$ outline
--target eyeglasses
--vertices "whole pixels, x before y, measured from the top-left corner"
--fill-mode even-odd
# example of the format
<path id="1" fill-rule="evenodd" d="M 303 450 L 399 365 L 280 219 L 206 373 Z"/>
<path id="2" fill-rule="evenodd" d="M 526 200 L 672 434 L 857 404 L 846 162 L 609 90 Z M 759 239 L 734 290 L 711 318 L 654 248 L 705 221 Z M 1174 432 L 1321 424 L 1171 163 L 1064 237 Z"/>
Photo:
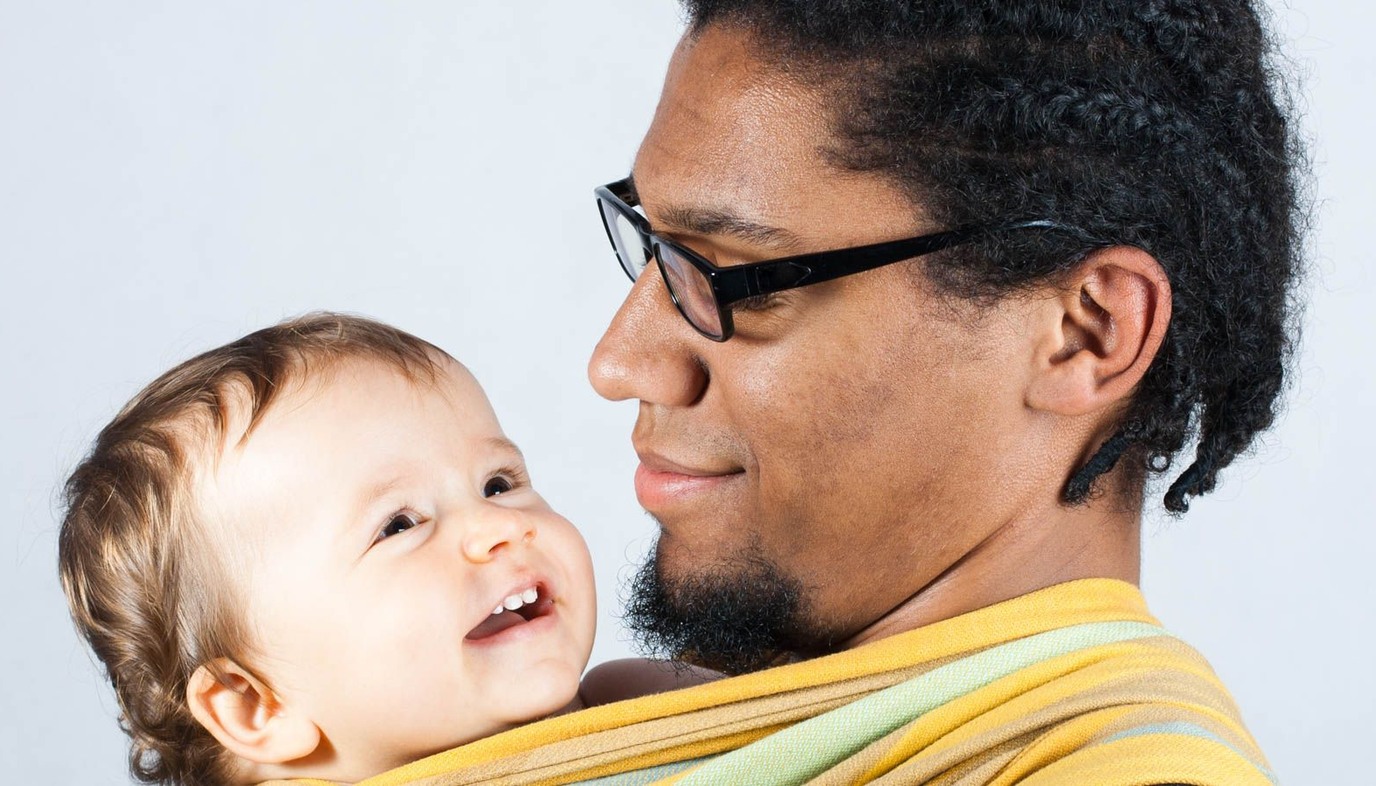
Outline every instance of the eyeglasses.
<path id="1" fill-rule="evenodd" d="M 651 231 L 648 219 L 634 209 L 639 203 L 630 177 L 595 189 L 595 193 L 604 227 L 623 270 L 634 283 L 654 258 L 672 300 L 682 316 L 703 336 L 722 343 L 734 334 L 732 306 L 748 299 L 831 280 L 939 251 L 996 233 L 1031 228 L 1064 229 L 1061 225 L 1045 219 L 998 226 L 955 229 L 910 238 L 836 250 L 812 253 L 728 267 L 718 267 L 690 249 Z"/>

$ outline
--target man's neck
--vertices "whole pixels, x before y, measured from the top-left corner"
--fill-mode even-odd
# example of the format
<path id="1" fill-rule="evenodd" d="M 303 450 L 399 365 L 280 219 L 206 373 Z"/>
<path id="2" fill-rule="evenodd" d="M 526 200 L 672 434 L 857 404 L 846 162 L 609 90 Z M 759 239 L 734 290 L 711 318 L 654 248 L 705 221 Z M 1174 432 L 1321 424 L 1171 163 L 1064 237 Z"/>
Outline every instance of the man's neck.
<path id="1" fill-rule="evenodd" d="M 1088 505 L 1069 507 L 1059 504 L 1028 511 L 1012 519 L 900 605 L 845 642 L 845 649 L 960 615 L 1054 585 L 1085 578 L 1115 578 L 1137 585 L 1140 577 L 1140 511 L 1119 501 L 1121 497 L 1107 495 Z"/>

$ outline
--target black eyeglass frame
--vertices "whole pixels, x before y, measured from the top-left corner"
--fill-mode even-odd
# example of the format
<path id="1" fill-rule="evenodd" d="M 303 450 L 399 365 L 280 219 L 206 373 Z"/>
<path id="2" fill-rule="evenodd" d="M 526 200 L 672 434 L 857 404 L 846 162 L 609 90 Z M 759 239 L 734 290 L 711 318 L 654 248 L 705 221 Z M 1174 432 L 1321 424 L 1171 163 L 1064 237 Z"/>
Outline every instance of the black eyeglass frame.
<path id="1" fill-rule="evenodd" d="M 594 189 L 596 198 L 627 218 L 639 234 L 646 257 L 641 273 L 652 257 L 659 266 L 661 275 L 672 300 L 682 316 L 697 332 L 714 341 L 725 342 L 735 333 L 731 306 L 746 299 L 816 284 L 922 256 L 975 240 L 992 234 L 1030 228 L 1075 230 L 1051 220 L 1041 219 L 988 227 L 957 228 L 909 238 L 854 247 L 810 253 L 728 267 L 718 267 L 690 249 L 652 231 L 648 219 L 634 209 L 639 203 L 630 177 Z M 723 335 L 714 335 L 698 325 L 688 313 L 671 285 L 659 246 L 667 246 L 701 272 L 712 290 Z M 623 270 L 633 283 L 638 277 L 617 249 L 616 236 L 606 214 L 599 205 L 599 215 Z"/>

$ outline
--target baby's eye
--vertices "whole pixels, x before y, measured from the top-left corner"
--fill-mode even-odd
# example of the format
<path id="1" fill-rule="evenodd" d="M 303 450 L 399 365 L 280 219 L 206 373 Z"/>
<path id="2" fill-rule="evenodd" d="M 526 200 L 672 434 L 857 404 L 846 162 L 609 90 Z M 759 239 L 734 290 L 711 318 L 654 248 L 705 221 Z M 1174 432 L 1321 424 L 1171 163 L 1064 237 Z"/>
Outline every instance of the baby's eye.
<path id="1" fill-rule="evenodd" d="M 381 540 L 401 533 L 420 525 L 420 523 L 415 515 L 410 513 L 398 513 L 393 515 L 386 525 L 380 530 L 376 540 Z"/>
<path id="2" fill-rule="evenodd" d="M 483 496 L 486 498 L 494 497 L 513 490 L 515 487 L 512 481 L 504 476 L 499 475 L 491 478 L 485 483 L 483 490 Z"/>

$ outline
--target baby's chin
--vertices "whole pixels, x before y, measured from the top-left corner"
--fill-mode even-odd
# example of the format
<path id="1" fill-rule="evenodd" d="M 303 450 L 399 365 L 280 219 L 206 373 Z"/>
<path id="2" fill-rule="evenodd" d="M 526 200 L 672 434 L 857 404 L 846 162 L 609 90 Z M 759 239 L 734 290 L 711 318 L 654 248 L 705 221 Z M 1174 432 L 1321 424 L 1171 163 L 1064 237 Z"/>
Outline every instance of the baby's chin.
<path id="1" fill-rule="evenodd" d="M 391 765 L 381 767 L 370 775 L 375 775 L 506 732 L 559 713 L 570 705 L 577 693 L 578 683 L 574 681 L 569 685 L 560 685 L 522 695 L 513 695 L 510 700 L 500 705 L 489 705 L 485 725 L 476 729 L 470 725 L 463 733 L 427 750 L 390 751 L 379 756 L 375 761 L 389 761 Z"/>
<path id="2" fill-rule="evenodd" d="M 453 709 L 462 711 L 445 718 L 433 718 L 429 723 L 413 716 L 408 724 L 412 733 L 395 736 L 390 739 L 375 739 L 362 768 L 369 771 L 362 777 L 370 777 L 531 723 L 559 713 L 568 707 L 577 694 L 582 673 L 566 661 L 552 660 L 530 664 L 517 679 L 503 679 L 500 687 L 490 680 L 470 696 L 456 697 Z M 335 780 L 360 780 L 358 773 L 350 772 L 351 778 L 339 778 L 337 773 L 330 773 Z M 446 737 L 443 730 L 446 726 L 454 733 Z M 455 728 L 455 721 L 461 718 L 462 728 Z"/>
<path id="3" fill-rule="evenodd" d="M 564 664 L 540 664 L 537 668 L 528 670 L 519 685 L 513 685 L 507 690 L 499 691 L 500 695 L 488 694 L 493 730 L 479 737 L 484 737 L 546 718 L 567 708 L 577 695 L 582 672 Z"/>
<path id="4" fill-rule="evenodd" d="M 405 730 L 390 726 L 384 718 L 376 722 L 389 727 L 393 734 L 378 734 L 378 729 L 365 730 L 355 729 L 352 738 L 336 739 L 337 748 L 269 770 L 236 758 L 235 783 L 256 783 L 265 780 L 308 778 L 344 782 L 357 782 L 548 717 L 568 708 L 578 691 L 582 672 L 570 663 L 553 659 L 535 663 L 525 669 L 520 679 L 504 679 L 502 689 L 490 684 L 466 697 L 456 697 L 452 712 L 426 720 L 412 715 Z M 454 733 L 446 738 L 444 728 Z"/>

